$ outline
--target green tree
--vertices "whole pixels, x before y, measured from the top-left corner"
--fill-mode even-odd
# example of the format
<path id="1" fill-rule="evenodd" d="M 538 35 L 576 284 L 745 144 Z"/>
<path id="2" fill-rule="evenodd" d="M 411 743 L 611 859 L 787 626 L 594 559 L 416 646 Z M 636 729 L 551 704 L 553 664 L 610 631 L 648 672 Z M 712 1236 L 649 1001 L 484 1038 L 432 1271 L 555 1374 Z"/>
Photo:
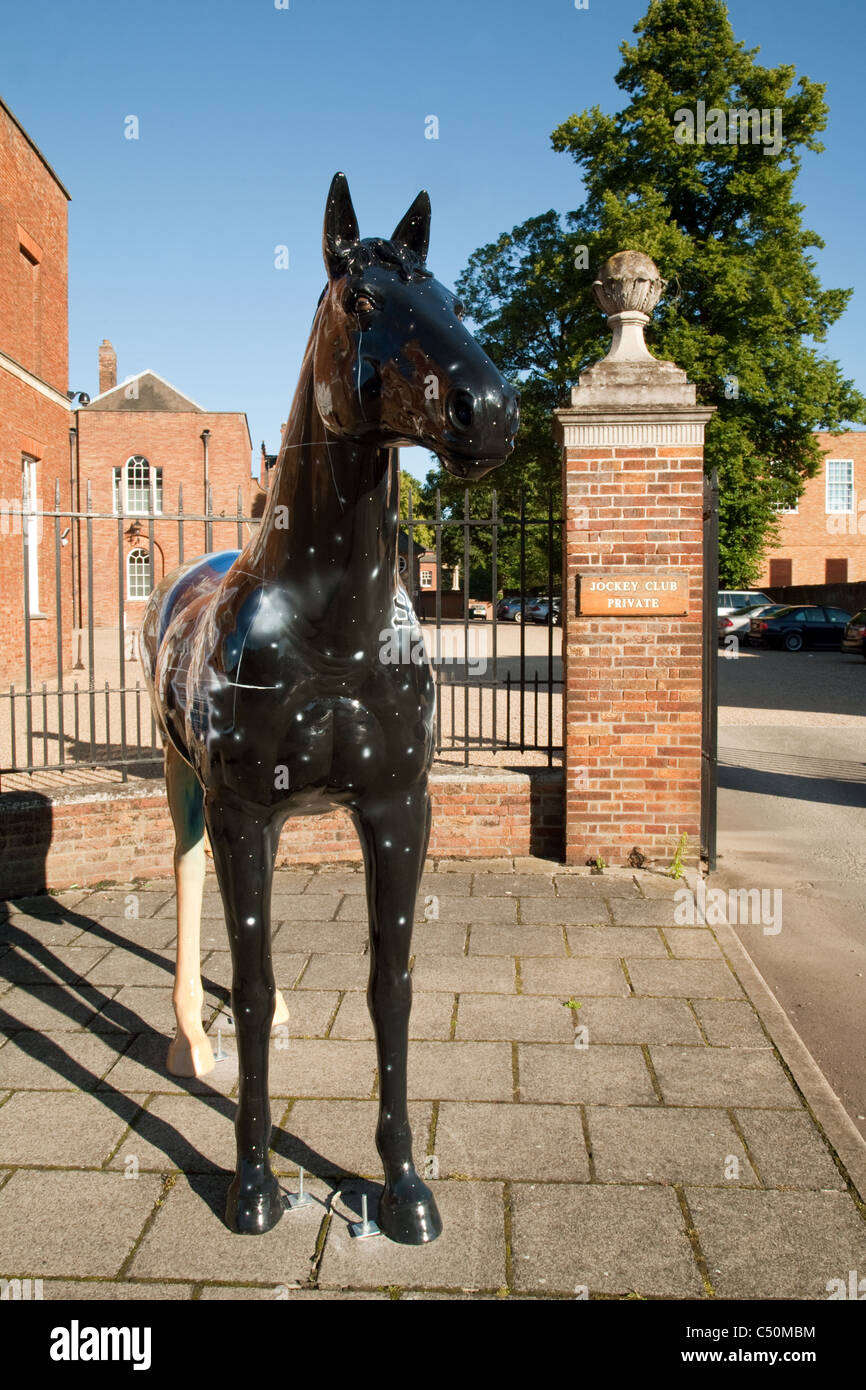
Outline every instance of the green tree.
<path id="1" fill-rule="evenodd" d="M 421 484 L 409 473 L 401 469 L 399 475 L 399 516 L 401 521 L 407 521 L 409 517 L 409 501 L 411 496 L 413 525 L 411 529 L 413 543 L 416 549 L 432 548 L 435 543 L 435 532 L 431 526 L 415 524 L 417 519 L 427 515 L 426 503 Z M 409 527 L 404 528 L 408 536 Z"/>
<path id="2" fill-rule="evenodd" d="M 866 420 L 866 400 L 818 348 L 850 299 L 851 290 L 821 288 L 811 251 L 824 243 L 802 224 L 803 205 L 793 197 L 803 151 L 822 151 L 817 135 L 826 125 L 825 87 L 797 74 L 789 64 L 767 69 L 734 36 L 723 0 L 652 0 L 632 43 L 623 43 L 617 82 L 629 101 L 615 116 L 594 108 L 566 119 L 551 135 L 554 149 L 571 154 L 582 171 L 586 199 L 580 209 L 562 216 L 552 211 L 536 216 L 474 253 L 457 286 L 484 346 L 503 371 L 521 384 L 523 421 L 514 457 L 494 478 L 510 498 L 522 481 L 534 508 L 549 486 L 559 487 L 559 453 L 551 438 L 552 412 L 583 368 L 604 354 L 609 338 L 590 291 L 595 270 L 608 255 L 628 247 L 651 255 L 670 283 L 647 334 L 653 353 L 686 369 L 702 402 L 719 407 L 706 433 L 706 467 L 720 470 L 720 575 L 727 586 L 753 583 L 764 551 L 776 535 L 776 507 L 793 503 L 821 460 L 812 432 Z M 682 113 L 701 102 L 705 109 L 775 111 L 759 143 L 718 143 L 712 125 L 688 143 Z M 427 479 L 426 492 L 438 482 L 450 506 L 455 504 L 452 485 L 439 474 Z"/>

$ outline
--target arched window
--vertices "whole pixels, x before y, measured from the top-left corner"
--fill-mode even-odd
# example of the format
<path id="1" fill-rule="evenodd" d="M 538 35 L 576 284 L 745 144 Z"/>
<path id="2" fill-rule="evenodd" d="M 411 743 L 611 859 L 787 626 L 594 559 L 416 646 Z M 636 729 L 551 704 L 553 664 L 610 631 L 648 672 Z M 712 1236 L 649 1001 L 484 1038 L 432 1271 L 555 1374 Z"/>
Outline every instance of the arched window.
<path id="1" fill-rule="evenodd" d="M 141 547 L 131 550 L 127 558 L 127 598 L 133 600 L 147 598 L 151 590 L 150 575 L 150 562 L 148 552 Z"/>
<path id="2" fill-rule="evenodd" d="M 113 469 L 114 495 L 114 510 L 119 513 L 121 497 L 120 490 L 122 481 L 124 486 L 123 501 L 123 512 L 128 515 L 147 515 L 151 509 L 151 487 L 153 483 L 154 499 L 154 511 L 159 514 L 162 510 L 162 468 L 152 468 L 145 456 L 135 455 L 128 459 L 123 469 L 117 468 Z"/>

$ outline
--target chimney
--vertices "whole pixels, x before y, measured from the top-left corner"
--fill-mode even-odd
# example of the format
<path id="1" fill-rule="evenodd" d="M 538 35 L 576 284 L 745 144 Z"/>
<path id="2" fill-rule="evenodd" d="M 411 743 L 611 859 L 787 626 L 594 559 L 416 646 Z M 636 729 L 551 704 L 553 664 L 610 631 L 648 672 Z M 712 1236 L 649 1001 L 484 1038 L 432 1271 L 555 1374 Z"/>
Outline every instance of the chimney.
<path id="1" fill-rule="evenodd" d="M 104 339 L 98 350 L 99 382 L 99 395 L 112 389 L 117 385 L 117 359 L 115 350 L 108 339 Z"/>

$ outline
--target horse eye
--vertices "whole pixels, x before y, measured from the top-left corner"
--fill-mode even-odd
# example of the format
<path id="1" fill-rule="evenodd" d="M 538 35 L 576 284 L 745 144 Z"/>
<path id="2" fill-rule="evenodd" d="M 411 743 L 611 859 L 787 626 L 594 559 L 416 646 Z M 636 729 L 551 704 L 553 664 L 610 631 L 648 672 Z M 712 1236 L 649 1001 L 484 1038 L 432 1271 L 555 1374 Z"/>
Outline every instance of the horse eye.
<path id="1" fill-rule="evenodd" d="M 355 299 L 352 306 L 353 310 L 356 314 L 369 314 L 375 311 L 376 305 L 370 297 L 362 295 L 358 295 Z"/>

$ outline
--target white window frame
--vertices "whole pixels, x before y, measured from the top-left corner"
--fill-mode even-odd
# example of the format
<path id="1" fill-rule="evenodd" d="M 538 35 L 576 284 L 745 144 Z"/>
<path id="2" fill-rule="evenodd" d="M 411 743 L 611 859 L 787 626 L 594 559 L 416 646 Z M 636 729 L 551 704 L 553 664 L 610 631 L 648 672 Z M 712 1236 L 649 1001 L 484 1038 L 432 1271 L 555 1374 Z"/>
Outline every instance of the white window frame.
<path id="1" fill-rule="evenodd" d="M 22 493 L 24 515 L 23 524 L 27 548 L 28 570 L 28 616 L 42 617 L 39 600 L 39 543 L 41 539 L 41 511 L 38 494 L 37 458 L 22 453 L 23 488 Z"/>
<path id="2" fill-rule="evenodd" d="M 113 482 L 113 510 L 115 514 L 120 514 L 120 488 L 122 479 L 124 490 L 124 515 L 133 516 L 150 515 L 152 502 L 154 514 L 162 514 L 162 468 L 152 466 L 144 455 L 131 455 L 122 467 L 112 468 Z M 142 474 L 147 468 L 147 506 L 131 506 L 131 485 L 130 468 Z M 142 483 L 133 484 L 138 493 L 142 491 Z"/>
<path id="3" fill-rule="evenodd" d="M 126 560 L 126 596 L 128 601 L 142 601 L 147 599 L 151 591 L 149 586 L 150 576 L 150 558 L 147 551 L 141 546 L 136 546 L 128 554 Z M 133 560 L 137 561 L 143 557 L 145 564 L 145 589 L 143 593 L 133 592 Z M 136 564 L 136 574 L 141 568 Z"/>
<path id="4" fill-rule="evenodd" d="M 855 509 L 854 502 L 854 462 L 849 459 L 828 459 L 826 460 L 825 477 L 825 513 L 829 515 L 853 513 Z M 834 477 L 832 472 L 844 468 L 847 473 L 847 478 Z M 839 489 L 846 489 L 844 498 L 840 497 Z M 837 501 L 847 501 L 847 505 L 836 505 Z"/>
<path id="5" fill-rule="evenodd" d="M 419 583 L 422 588 L 433 588 L 433 570 L 424 568 L 419 571 Z"/>

